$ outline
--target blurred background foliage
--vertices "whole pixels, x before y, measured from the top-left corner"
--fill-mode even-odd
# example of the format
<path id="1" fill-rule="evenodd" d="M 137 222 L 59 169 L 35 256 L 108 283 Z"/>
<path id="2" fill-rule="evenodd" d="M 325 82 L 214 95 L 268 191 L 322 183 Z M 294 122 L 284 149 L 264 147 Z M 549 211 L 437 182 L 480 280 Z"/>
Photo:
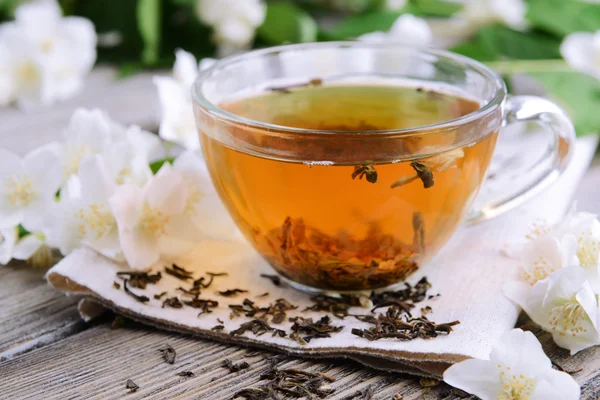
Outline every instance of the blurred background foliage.
<path id="1" fill-rule="evenodd" d="M 535 78 L 547 93 L 570 111 L 580 132 L 600 132 L 600 83 L 595 78 L 569 69 L 563 61 L 559 50 L 562 40 L 571 33 L 600 30 L 600 4 L 575 0 L 526 0 L 528 8 L 527 18 L 531 26 L 527 31 L 518 31 L 502 25 L 484 25 L 463 42 L 451 46 L 451 50 L 487 63 L 508 78 L 516 73 L 525 73 Z M 211 28 L 202 24 L 194 11 L 196 0 L 59 0 L 65 15 L 80 15 L 93 20 L 99 35 L 98 63 L 118 64 L 122 75 L 127 75 L 145 68 L 165 68 L 173 65 L 175 48 L 182 48 L 193 53 L 199 58 L 215 56 L 215 50 Z M 372 31 L 388 31 L 398 16 L 407 13 L 426 18 L 433 23 L 434 31 L 436 22 L 449 20 L 462 9 L 461 3 L 441 0 L 409 0 L 402 9 L 394 11 L 385 8 L 385 0 L 267 0 L 267 13 L 264 22 L 257 30 L 254 48 L 290 43 L 351 39 Z M 0 21 L 12 18 L 12 12 L 21 0 L 0 0 Z"/>

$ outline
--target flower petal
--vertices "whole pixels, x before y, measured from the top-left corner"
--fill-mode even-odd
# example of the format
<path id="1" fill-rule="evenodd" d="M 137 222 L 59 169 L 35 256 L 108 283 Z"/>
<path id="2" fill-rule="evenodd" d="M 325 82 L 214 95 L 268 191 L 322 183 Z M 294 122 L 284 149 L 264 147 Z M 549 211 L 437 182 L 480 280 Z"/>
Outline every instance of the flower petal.
<path id="1" fill-rule="evenodd" d="M 30 234 L 17 241 L 14 247 L 13 252 L 13 258 L 19 260 L 26 260 L 30 258 L 38 249 L 44 245 L 44 241 L 40 239 L 36 234 Z"/>
<path id="2" fill-rule="evenodd" d="M 137 224 L 141 217 L 142 209 L 144 202 L 144 198 L 142 189 L 134 185 L 126 184 L 118 187 L 113 195 L 109 199 L 109 203 L 112 209 L 120 231 L 125 230 L 132 230 Z"/>
<path id="3" fill-rule="evenodd" d="M 173 73 L 176 80 L 185 88 L 190 89 L 192 84 L 198 75 L 199 66 L 194 55 L 186 51 L 181 49 L 177 49 L 175 53 L 176 59 L 173 69 Z"/>
<path id="4" fill-rule="evenodd" d="M 0 229 L 0 264 L 5 265 L 12 259 L 13 249 L 18 237 L 18 229 L 15 227 L 10 228 Z"/>
<path id="5" fill-rule="evenodd" d="M 188 197 L 188 189 L 181 173 L 174 170 L 169 163 L 165 163 L 154 177 L 149 181 L 144 190 L 146 201 L 153 207 L 167 215 L 174 215 L 182 213 L 186 205 Z"/>
<path id="6" fill-rule="evenodd" d="M 119 234 L 119 238 L 123 252 L 125 258 L 131 268 L 137 270 L 147 270 L 160 259 L 159 248 L 157 241 L 149 237 L 142 232 L 137 232 L 136 230 L 120 229 Z"/>
<path id="7" fill-rule="evenodd" d="M 540 343 L 536 337 L 530 332 L 525 332 L 520 329 L 514 329 L 502 335 L 490 354 L 490 361 L 494 364 L 500 364 L 510 367 L 513 374 L 523 374 L 531 378 L 536 378 L 546 373 L 551 367 L 551 362 L 544 352 Z"/>
<path id="8" fill-rule="evenodd" d="M 543 301 L 542 306 L 545 307 L 554 299 L 570 299 L 581 290 L 583 284 L 588 280 L 584 270 L 580 267 L 574 266 L 561 269 L 552 274 L 549 280 L 546 294 Z"/>
<path id="9" fill-rule="evenodd" d="M 443 375 L 443 379 L 447 384 L 477 396 L 484 400 L 495 400 L 500 389 L 500 381 L 499 372 L 497 366 L 488 361 L 473 359 L 469 359 L 456 364 L 448 368 Z"/>
<path id="10" fill-rule="evenodd" d="M 578 400 L 580 397 L 580 388 L 576 381 L 567 373 L 551 369 L 551 370 L 547 372 L 543 379 L 539 381 L 531 398 L 531 400 Z"/>

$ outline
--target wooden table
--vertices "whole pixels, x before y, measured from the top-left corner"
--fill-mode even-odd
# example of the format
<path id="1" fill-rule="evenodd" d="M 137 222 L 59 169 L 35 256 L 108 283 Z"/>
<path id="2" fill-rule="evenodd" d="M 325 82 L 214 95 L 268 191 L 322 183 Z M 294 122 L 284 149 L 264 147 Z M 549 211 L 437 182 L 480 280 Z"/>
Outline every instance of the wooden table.
<path id="1" fill-rule="evenodd" d="M 111 329 L 114 315 L 107 315 L 88 324 L 80 320 L 76 307 L 78 298 L 67 297 L 47 286 L 43 278 L 45 271 L 33 269 L 21 262 L 0 268 L 0 399 L 116 399 L 120 398 L 195 399 L 228 399 L 238 390 L 259 384 L 259 375 L 267 369 L 268 359 L 272 354 L 161 331 L 129 321 L 123 327 Z M 58 139 L 72 112 L 78 106 L 103 108 L 122 123 L 135 123 L 145 126 L 155 126 L 158 107 L 150 75 L 140 75 L 124 80 L 115 80 L 114 71 L 101 69 L 92 73 L 84 92 L 75 99 L 55 106 L 26 113 L 15 110 L 0 110 L 0 146 L 22 154 L 43 143 Z M 373 399 L 455 399 L 459 396 L 443 383 L 425 390 L 418 379 L 396 374 L 378 372 L 349 361 L 337 360 L 305 360 L 286 357 L 281 365 L 298 367 L 310 371 L 326 371 L 337 379 L 332 385 L 337 391 L 329 398 L 343 398 L 370 386 L 374 391 Z M 600 395 L 600 347 L 586 350 L 573 357 L 554 345 L 549 335 L 541 332 L 524 318 L 521 324 L 538 335 L 548 355 L 564 369 L 573 371 L 584 368 L 573 376 L 581 384 L 584 399 L 598 399 Z M 581 210 L 600 213 L 600 157 L 596 158 L 575 197 Z M 220 365 L 226 359 L 248 361 L 250 368 L 237 373 L 231 373 Z M 158 349 L 168 343 L 177 350 L 177 360 L 173 366 L 163 362 Z M 130 395 L 125 387 L 126 379 L 133 379 L 141 388 Z M 183 370 L 192 370 L 196 377 L 186 378 L 176 375 Z"/>

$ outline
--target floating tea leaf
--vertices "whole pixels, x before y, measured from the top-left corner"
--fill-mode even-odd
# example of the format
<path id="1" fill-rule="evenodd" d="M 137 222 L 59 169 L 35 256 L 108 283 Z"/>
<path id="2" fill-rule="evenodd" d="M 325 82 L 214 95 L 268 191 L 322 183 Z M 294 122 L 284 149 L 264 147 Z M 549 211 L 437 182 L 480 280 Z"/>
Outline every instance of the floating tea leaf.
<path id="1" fill-rule="evenodd" d="M 430 168 L 423 163 L 418 161 L 414 161 L 409 165 L 411 165 L 423 183 L 424 188 L 431 188 L 434 184 L 434 179 L 433 174 Z"/>
<path id="2" fill-rule="evenodd" d="M 222 362 L 221 366 L 228 369 L 231 373 L 233 373 L 241 371 L 241 370 L 249 368 L 250 366 L 247 362 L 243 361 L 236 364 L 234 364 L 230 359 L 226 359 Z"/>
<path id="3" fill-rule="evenodd" d="M 162 353 L 162 356 L 165 362 L 169 364 L 174 364 L 176 357 L 176 352 L 174 348 L 168 344 L 166 346 L 158 350 Z"/>
<path id="4" fill-rule="evenodd" d="M 419 212 L 415 212 L 413 215 L 413 230 L 414 234 L 413 239 L 413 245 L 416 250 L 422 255 L 425 251 L 425 233 L 424 220 L 422 214 Z"/>
<path id="5" fill-rule="evenodd" d="M 310 80 L 306 83 L 296 84 L 278 87 L 270 87 L 266 89 L 269 91 L 275 92 L 279 93 L 288 94 L 292 92 L 291 89 L 297 88 L 308 87 L 312 87 L 321 86 L 323 82 L 323 80 L 319 78 L 315 78 Z"/>
<path id="6" fill-rule="evenodd" d="M 357 176 L 360 180 L 364 177 L 368 182 L 373 183 L 377 183 L 378 179 L 378 174 L 373 165 L 367 164 L 369 165 L 356 166 L 351 176 L 354 180 Z"/>

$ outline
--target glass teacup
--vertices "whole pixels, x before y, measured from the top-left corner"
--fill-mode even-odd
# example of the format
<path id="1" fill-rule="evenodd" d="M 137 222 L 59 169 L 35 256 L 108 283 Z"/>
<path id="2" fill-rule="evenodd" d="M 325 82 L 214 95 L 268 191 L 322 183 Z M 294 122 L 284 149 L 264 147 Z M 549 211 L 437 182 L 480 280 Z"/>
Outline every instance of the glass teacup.
<path id="1" fill-rule="evenodd" d="M 382 288 L 404 280 L 439 250 L 463 221 L 475 222 L 491 218 L 519 204 L 556 179 L 568 162 L 574 139 L 574 128 L 562 110 L 551 102 L 537 97 L 508 96 L 502 78 L 485 66 L 473 60 L 444 51 L 395 45 L 352 42 L 285 45 L 224 59 L 200 75 L 193 88 L 196 120 L 206 161 L 216 189 L 235 222 L 256 250 L 284 277 L 301 289 L 348 291 Z M 484 179 L 501 128 L 509 122 L 534 121 L 543 124 L 552 135 L 551 151 L 547 152 L 544 167 L 529 174 L 513 192 L 472 211 L 471 207 Z"/>

